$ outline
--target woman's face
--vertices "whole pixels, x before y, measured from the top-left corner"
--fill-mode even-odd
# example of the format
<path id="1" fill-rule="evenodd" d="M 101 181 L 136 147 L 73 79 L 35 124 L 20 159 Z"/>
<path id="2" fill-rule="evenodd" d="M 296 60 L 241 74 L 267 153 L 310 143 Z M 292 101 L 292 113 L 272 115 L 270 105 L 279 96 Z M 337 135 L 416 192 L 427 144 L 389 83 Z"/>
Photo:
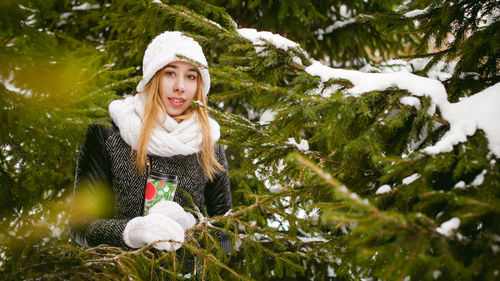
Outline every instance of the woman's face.
<path id="1" fill-rule="evenodd" d="M 197 86 L 197 79 L 198 73 L 195 66 L 189 63 L 177 61 L 169 64 L 161 70 L 161 88 L 160 90 L 162 102 L 167 112 L 171 116 L 178 116 L 183 114 L 189 107 L 196 94 Z"/>

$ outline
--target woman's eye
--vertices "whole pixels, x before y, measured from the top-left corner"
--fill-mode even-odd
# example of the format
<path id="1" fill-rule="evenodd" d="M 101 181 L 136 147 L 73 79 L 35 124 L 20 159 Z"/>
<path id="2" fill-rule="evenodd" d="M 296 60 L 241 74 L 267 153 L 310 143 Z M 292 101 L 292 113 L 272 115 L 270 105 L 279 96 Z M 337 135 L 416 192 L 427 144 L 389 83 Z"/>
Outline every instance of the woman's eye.
<path id="1" fill-rule="evenodd" d="M 195 75 L 187 75 L 187 78 L 191 80 L 193 80 L 197 78 Z"/>
<path id="2" fill-rule="evenodd" d="M 174 72 L 168 71 L 167 71 L 164 73 L 168 76 L 174 76 Z"/>

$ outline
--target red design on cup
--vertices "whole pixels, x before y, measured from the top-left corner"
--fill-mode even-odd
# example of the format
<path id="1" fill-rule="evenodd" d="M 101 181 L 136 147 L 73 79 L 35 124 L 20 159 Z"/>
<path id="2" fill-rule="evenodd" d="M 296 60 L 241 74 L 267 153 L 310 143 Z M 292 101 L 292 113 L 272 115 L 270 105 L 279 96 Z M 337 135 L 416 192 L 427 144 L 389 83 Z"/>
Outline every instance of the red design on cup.
<path id="1" fill-rule="evenodd" d="M 155 197 L 156 193 L 156 189 L 154 185 L 150 182 L 148 182 L 146 186 L 145 196 L 147 200 L 151 200 Z"/>

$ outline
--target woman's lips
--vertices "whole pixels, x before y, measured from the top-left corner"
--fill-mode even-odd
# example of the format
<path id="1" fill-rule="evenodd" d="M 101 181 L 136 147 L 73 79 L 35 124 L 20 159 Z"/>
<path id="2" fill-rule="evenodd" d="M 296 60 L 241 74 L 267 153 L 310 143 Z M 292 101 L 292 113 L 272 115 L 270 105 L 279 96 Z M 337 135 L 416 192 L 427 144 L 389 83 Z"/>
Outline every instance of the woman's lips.
<path id="1" fill-rule="evenodd" d="M 176 106 L 182 106 L 184 104 L 185 100 L 186 99 L 180 98 L 168 98 L 169 102 L 173 105 Z"/>

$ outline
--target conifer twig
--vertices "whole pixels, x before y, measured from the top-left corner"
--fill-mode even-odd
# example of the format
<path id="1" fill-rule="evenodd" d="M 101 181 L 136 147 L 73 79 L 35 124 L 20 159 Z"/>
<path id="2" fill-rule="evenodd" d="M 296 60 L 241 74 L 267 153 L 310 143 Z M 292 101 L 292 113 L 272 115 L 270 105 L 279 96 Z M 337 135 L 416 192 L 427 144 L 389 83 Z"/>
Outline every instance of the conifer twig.
<path id="1" fill-rule="evenodd" d="M 335 179 L 329 174 L 326 173 L 321 169 L 305 158 L 298 154 L 295 154 L 295 159 L 300 163 L 314 171 L 318 175 L 326 182 L 332 186 L 345 198 L 350 200 L 363 209 L 368 210 L 375 215 L 380 218 L 397 224 L 404 228 L 410 228 L 406 223 L 400 221 L 393 217 L 386 215 L 375 207 L 370 204 L 367 199 L 361 200 L 358 195 L 349 191 L 345 186 Z"/>

